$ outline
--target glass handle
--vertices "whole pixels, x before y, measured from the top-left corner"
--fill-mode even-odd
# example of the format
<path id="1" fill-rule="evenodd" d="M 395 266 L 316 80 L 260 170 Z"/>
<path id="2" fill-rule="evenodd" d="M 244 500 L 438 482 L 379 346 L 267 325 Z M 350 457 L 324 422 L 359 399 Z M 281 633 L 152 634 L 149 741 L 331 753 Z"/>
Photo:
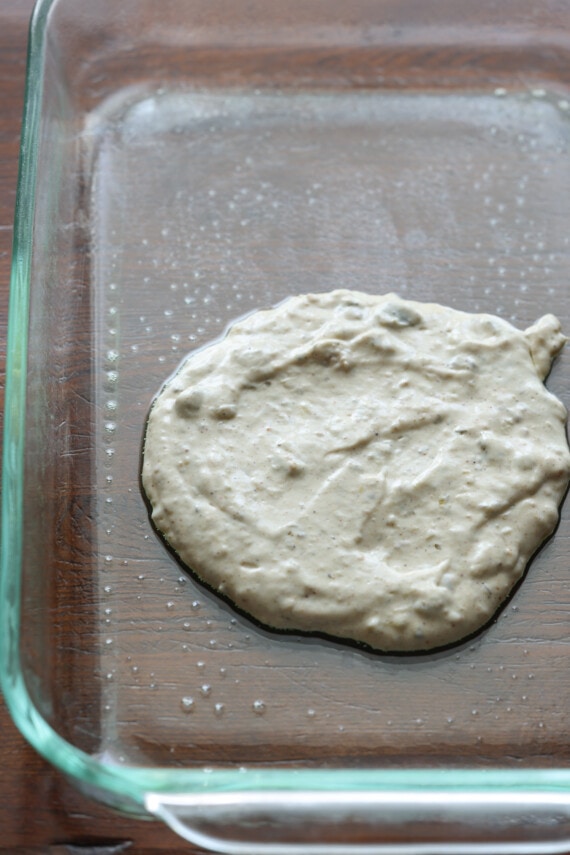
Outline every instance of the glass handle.
<path id="1" fill-rule="evenodd" d="M 229 855 L 533 855 L 567 852 L 570 847 L 570 795 L 553 792 L 522 792 L 516 793 L 464 791 L 364 792 L 263 791 L 242 793 L 147 794 L 145 802 L 148 812 L 162 820 L 183 838 L 205 849 Z"/>

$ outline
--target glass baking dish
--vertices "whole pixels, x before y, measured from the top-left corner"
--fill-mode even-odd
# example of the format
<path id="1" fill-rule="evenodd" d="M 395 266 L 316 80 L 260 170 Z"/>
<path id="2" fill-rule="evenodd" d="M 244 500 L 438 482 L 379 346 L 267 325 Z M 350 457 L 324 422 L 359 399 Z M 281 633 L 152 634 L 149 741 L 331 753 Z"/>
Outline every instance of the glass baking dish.
<path id="1" fill-rule="evenodd" d="M 151 527 L 139 483 L 141 443 L 151 398 L 188 352 L 219 337 L 233 319 L 299 292 L 347 287 L 499 314 L 522 328 L 552 310 L 570 332 L 570 17 L 566 4 L 491 2 L 289 0 L 286 5 L 260 0 L 40 0 L 32 19 L 11 283 L 2 502 L 2 687 L 13 717 L 27 739 L 83 791 L 119 810 L 163 820 L 193 843 L 227 853 L 544 853 L 570 848 L 569 510 L 563 508 L 558 532 L 535 556 L 524 581 L 485 631 L 452 648 L 427 655 L 387 656 L 321 638 L 265 631 L 221 601 L 180 567 Z M 547 386 L 570 403 L 570 351 L 557 360 Z"/>

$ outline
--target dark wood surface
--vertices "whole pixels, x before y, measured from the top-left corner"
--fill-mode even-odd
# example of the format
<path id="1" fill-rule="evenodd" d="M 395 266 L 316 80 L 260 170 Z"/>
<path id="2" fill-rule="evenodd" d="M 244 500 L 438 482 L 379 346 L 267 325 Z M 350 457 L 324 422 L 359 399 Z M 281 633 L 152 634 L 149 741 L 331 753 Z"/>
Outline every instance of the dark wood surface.
<path id="1" fill-rule="evenodd" d="M 0 851 L 18 855 L 115 855 L 127 851 L 132 855 L 150 855 L 155 852 L 185 853 L 201 851 L 182 841 L 162 825 L 137 821 L 119 816 L 81 796 L 26 743 L 13 724 L 6 707 L 0 704 Z M 4 374 L 13 215 L 16 191 L 20 126 L 23 102 L 28 24 L 34 0 L 0 0 L 0 351 L 0 411 L 4 405 Z"/>
<path id="2" fill-rule="evenodd" d="M 189 844 L 185 844 L 165 827 L 156 823 L 146 823 L 119 816 L 83 797 L 57 772 L 41 759 L 19 734 L 0 701 L 0 755 L 2 766 L 0 777 L 0 851 L 17 855 L 116 855 L 123 852 L 139 855 L 168 852 L 172 855 L 203 852 Z M 23 101 L 28 23 L 34 0 L 0 0 L 0 412 L 3 412 L 5 352 L 13 218 L 16 189 L 20 125 Z M 560 18 L 564 16 L 565 3 L 560 3 Z M 449 73 L 459 73 L 457 67 Z"/>

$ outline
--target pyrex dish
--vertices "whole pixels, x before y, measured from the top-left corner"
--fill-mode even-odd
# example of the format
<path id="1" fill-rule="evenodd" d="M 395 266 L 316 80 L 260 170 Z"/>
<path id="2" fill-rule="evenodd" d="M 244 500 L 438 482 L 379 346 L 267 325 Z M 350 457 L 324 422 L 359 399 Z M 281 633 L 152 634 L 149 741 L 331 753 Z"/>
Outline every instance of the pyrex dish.
<path id="1" fill-rule="evenodd" d="M 385 656 L 325 640 L 263 631 L 188 576 L 154 534 L 139 486 L 140 448 L 150 399 L 188 351 L 221 336 L 229 321 L 297 292 L 347 287 L 441 302 L 463 310 L 496 312 L 522 328 L 552 310 L 570 332 L 570 24 L 567 4 L 428 2 L 288 2 L 41 0 L 32 21 L 11 291 L 3 482 L 2 583 L 2 685 L 14 719 L 30 742 L 84 791 L 122 810 L 161 817 L 189 840 L 227 852 L 393 851 L 398 852 L 555 852 L 570 847 L 569 628 L 568 542 L 570 515 L 564 508 L 558 532 L 536 555 L 525 580 L 496 619 L 470 641 L 428 656 Z M 557 361 L 547 386 L 570 404 L 570 351 Z"/>

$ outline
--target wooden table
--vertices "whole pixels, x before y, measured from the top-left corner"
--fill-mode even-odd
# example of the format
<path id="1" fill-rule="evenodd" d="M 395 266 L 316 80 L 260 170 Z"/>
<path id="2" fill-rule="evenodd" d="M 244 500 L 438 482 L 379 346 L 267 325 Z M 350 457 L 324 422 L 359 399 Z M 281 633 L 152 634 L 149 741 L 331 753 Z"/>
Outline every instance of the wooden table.
<path id="1" fill-rule="evenodd" d="M 0 704 L 1 773 L 0 778 L 0 851 L 17 855 L 114 855 L 127 851 L 132 855 L 168 852 L 172 855 L 200 851 L 182 841 L 161 824 L 135 821 L 116 815 L 83 798 L 24 741 L 13 724 L 5 706 Z M 3 412 L 4 373 L 13 217 L 18 165 L 19 135 L 23 101 L 28 21 L 33 7 L 33 0 L 0 0 L 0 343 L 1 355 L 0 408 Z"/>
<path id="2" fill-rule="evenodd" d="M 1 774 L 0 778 L 0 852 L 18 855 L 115 855 L 127 851 L 132 855 L 150 855 L 165 852 L 174 855 L 203 852 L 185 843 L 159 823 L 146 823 L 116 815 L 81 796 L 61 775 L 41 759 L 19 734 L 6 709 L 0 701 Z M 3 411 L 3 388 L 13 216 L 16 190 L 20 125 L 23 101 L 28 23 L 34 0 L 0 0 L 0 379 L 0 411 Z"/>

